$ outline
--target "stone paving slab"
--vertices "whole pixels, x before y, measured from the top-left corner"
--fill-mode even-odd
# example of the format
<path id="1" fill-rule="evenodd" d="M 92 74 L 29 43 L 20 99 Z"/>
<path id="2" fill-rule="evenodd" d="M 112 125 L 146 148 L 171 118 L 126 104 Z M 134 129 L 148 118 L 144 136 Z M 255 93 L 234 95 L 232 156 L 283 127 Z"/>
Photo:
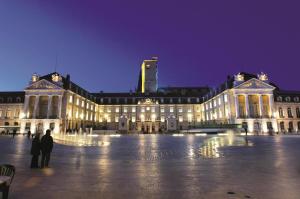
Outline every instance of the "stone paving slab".
<path id="1" fill-rule="evenodd" d="M 71 146 L 56 143 L 51 159 L 51 168 L 45 169 L 29 169 L 30 157 L 29 153 L 31 141 L 21 135 L 13 139 L 7 136 L 0 136 L 0 164 L 9 163 L 16 166 L 17 172 L 11 188 L 10 198 L 14 199 L 69 198 L 157 198 L 271 198 L 300 199 L 300 136 L 248 137 L 248 145 L 239 143 L 235 145 L 226 139 L 220 138 L 187 136 L 177 137 L 157 135 L 157 136 L 146 135 L 144 136 L 123 136 L 114 138 L 107 136 L 92 138 L 99 142 L 105 141 L 110 145 L 85 147 Z M 206 154 L 218 152 L 221 156 L 217 157 L 204 157 L 201 153 L 202 149 L 212 151 Z M 240 140 L 245 138 L 234 138 Z"/>

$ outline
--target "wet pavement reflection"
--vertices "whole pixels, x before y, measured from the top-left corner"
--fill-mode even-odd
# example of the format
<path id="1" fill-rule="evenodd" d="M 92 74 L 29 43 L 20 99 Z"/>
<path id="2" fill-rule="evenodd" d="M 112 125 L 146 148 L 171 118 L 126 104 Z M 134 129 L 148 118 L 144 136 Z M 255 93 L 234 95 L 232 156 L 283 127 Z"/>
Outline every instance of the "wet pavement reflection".
<path id="1" fill-rule="evenodd" d="M 8 136 L 0 136 L 0 164 L 9 163 L 16 166 L 17 172 L 11 190 L 10 198 L 22 199 L 27 198 L 33 199 L 48 198 L 170 198 L 282 198 L 298 198 L 300 194 L 300 136 L 249 136 L 246 140 L 245 136 L 235 136 L 229 133 L 225 135 L 200 136 L 192 135 L 175 136 L 171 135 L 67 135 L 55 136 L 55 143 L 50 162 L 51 168 L 33 170 L 29 169 L 31 140 L 19 135 L 14 139 Z"/>

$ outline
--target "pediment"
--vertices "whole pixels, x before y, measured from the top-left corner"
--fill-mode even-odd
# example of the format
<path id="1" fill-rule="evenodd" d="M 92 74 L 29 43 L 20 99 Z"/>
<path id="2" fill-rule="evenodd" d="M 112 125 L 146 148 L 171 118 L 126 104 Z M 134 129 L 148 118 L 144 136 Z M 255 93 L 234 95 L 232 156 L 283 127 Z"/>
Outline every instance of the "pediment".
<path id="1" fill-rule="evenodd" d="M 27 90 L 50 90 L 48 89 L 55 90 L 62 90 L 62 88 L 57 85 L 54 84 L 44 79 L 40 80 L 32 84 L 26 88 L 24 89 Z"/>
<path id="2" fill-rule="evenodd" d="M 235 87 L 235 89 L 273 89 L 271 90 L 275 89 L 275 87 L 260 80 L 254 78 L 252 79 L 251 79 Z"/>

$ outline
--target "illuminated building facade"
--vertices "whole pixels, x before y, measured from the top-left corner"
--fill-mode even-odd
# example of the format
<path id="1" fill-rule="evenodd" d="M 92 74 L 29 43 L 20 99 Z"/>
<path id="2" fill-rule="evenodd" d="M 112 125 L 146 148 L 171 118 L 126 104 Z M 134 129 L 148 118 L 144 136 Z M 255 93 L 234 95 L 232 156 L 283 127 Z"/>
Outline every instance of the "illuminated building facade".
<path id="1" fill-rule="evenodd" d="M 63 76 L 55 72 L 44 76 L 34 74 L 24 92 L 0 92 L 0 129 L 7 130 L 15 128 L 19 129 L 20 133 L 24 133 L 31 129 L 31 133 L 43 132 L 47 129 L 52 129 L 54 133 L 72 132 L 109 131 L 117 131 L 129 133 L 143 132 L 154 133 L 200 128 L 204 126 L 220 124 L 241 124 L 251 132 L 266 133 L 270 131 L 277 132 L 300 132 L 300 92 L 283 91 L 269 81 L 268 76 L 263 73 L 257 75 L 242 73 L 227 78 L 227 80 L 217 88 L 201 87 L 158 87 L 157 74 L 157 58 L 146 60 L 142 63 L 137 91 L 125 93 L 91 93 L 72 82 L 69 75 Z"/>

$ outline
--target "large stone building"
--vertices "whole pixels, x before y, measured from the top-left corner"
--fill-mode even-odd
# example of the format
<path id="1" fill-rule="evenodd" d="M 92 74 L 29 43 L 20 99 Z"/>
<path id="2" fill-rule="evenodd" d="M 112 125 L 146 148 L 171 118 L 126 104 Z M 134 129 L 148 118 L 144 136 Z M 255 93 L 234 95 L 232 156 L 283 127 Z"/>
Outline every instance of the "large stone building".
<path id="1" fill-rule="evenodd" d="M 249 132 L 266 133 L 270 131 L 279 132 L 298 132 L 300 128 L 300 92 L 283 91 L 270 82 L 266 74 L 262 73 L 257 75 L 242 73 L 229 77 L 219 88 L 199 87 L 158 87 L 157 70 L 157 57 L 142 63 L 137 90 L 126 93 L 91 93 L 77 85 L 71 80 L 69 75 L 63 76 L 55 72 L 44 76 L 34 74 L 24 92 L 0 92 L 0 130 L 7 131 L 17 128 L 22 134 L 29 130 L 34 133 L 38 131 L 43 132 L 50 127 L 55 133 L 72 132 L 80 132 L 94 130 L 112 130 L 131 133 L 140 132 L 152 133 L 170 131 L 205 128 L 210 126 L 231 125 L 241 125 L 248 128 Z"/>

